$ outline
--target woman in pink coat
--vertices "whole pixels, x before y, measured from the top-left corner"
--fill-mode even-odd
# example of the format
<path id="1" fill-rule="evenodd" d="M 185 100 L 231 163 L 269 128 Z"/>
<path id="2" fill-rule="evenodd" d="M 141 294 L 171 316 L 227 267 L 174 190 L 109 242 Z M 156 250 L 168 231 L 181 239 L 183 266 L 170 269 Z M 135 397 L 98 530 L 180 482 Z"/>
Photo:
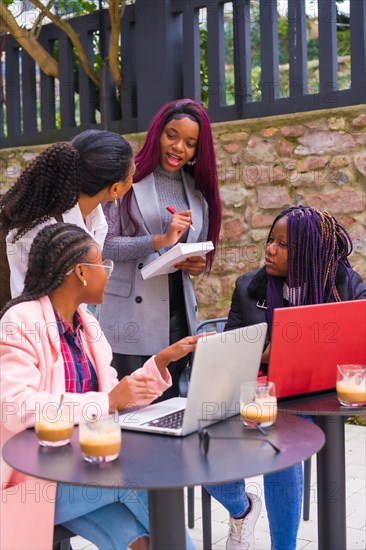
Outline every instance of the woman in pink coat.
<path id="1" fill-rule="evenodd" d="M 34 425 L 36 411 L 51 402 L 58 403 L 63 393 L 77 424 L 86 406 L 89 414 L 94 406 L 96 414 L 106 414 L 110 411 L 123 409 L 133 404 L 147 404 L 162 394 L 171 384 L 171 378 L 167 368 L 168 364 L 194 351 L 197 337 L 189 337 L 175 343 L 148 360 L 142 368 L 118 382 L 116 372 L 110 365 L 112 357 L 111 349 L 96 319 L 78 306 L 83 303 L 102 303 L 105 284 L 114 264 L 106 259 L 103 263 L 100 247 L 86 232 L 77 225 L 58 223 L 46 227 L 39 232 L 32 245 L 23 293 L 5 306 L 1 320 L 1 445 L 15 433 Z M 29 477 L 14 470 L 1 461 L 1 534 L 0 549 L 50 549 L 54 524 L 63 524 L 96 544 L 99 549 L 147 548 L 148 520 L 146 492 L 134 491 L 134 498 L 126 498 L 128 491 L 98 488 L 98 498 L 83 495 L 83 487 L 66 486 Z"/>

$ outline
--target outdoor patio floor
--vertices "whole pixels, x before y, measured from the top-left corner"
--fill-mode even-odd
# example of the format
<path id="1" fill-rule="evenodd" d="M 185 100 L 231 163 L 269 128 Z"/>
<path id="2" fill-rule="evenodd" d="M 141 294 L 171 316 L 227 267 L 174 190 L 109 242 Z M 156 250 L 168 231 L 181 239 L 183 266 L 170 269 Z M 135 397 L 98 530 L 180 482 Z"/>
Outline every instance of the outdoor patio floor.
<path id="1" fill-rule="evenodd" d="M 347 550 L 366 550 L 366 512 L 365 508 L 366 500 L 366 430 L 365 426 L 346 425 L 346 489 L 347 501 L 346 505 L 347 513 Z M 316 468 L 316 460 L 313 456 L 312 466 L 310 521 L 301 521 L 298 537 L 297 549 L 316 550 L 317 546 Z M 228 528 L 227 523 L 228 515 L 225 509 L 212 499 L 212 530 L 213 550 L 225 549 Z M 255 528 L 256 550 L 270 550 L 270 541 L 269 530 L 264 503 L 263 501 L 262 511 Z M 190 534 L 196 545 L 197 550 L 203 550 L 202 536 L 200 487 L 195 488 L 195 528 L 190 530 Z M 96 546 L 81 537 L 77 537 L 72 540 L 72 550 L 95 550 Z M 262 476 L 257 476 L 247 481 L 247 490 L 263 495 L 263 487 Z"/>

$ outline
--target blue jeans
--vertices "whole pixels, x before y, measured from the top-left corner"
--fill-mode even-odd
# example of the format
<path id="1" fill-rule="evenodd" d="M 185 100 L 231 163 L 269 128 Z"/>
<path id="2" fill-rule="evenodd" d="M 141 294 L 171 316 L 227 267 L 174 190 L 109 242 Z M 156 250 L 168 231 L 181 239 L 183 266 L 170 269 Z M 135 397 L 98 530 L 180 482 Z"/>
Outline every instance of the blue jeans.
<path id="1" fill-rule="evenodd" d="M 60 483 L 57 487 L 55 517 L 55 525 L 61 524 L 75 533 L 91 541 L 101 550 L 125 550 L 132 543 L 140 537 L 149 535 L 149 521 L 147 492 L 133 488 L 127 490 L 118 488 L 106 489 L 98 486 L 88 487 L 84 486 L 68 485 Z M 186 539 L 187 549 L 194 550 L 194 546 L 187 532 Z"/>
<path id="2" fill-rule="evenodd" d="M 272 550 L 295 550 L 297 535 L 301 514 L 303 483 L 302 465 L 298 464 L 284 470 L 264 475 L 264 493 L 270 529 Z M 245 480 L 217 485 L 208 485 L 204 488 L 228 510 L 229 514 L 234 517 L 240 517 L 247 510 L 249 503 L 245 488 Z"/>

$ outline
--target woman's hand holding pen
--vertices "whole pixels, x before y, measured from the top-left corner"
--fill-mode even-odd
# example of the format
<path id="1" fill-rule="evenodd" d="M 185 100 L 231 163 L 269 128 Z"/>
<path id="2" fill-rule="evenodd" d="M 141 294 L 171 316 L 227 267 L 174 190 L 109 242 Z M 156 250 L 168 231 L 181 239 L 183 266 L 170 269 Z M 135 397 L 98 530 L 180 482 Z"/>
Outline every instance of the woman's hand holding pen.
<path id="1" fill-rule="evenodd" d="M 154 235 L 153 240 L 153 244 L 154 250 L 159 250 L 168 246 L 174 245 L 179 239 L 184 232 L 191 226 L 192 220 L 192 213 L 189 209 L 188 211 L 174 212 L 169 225 L 165 233 L 163 234 Z"/>

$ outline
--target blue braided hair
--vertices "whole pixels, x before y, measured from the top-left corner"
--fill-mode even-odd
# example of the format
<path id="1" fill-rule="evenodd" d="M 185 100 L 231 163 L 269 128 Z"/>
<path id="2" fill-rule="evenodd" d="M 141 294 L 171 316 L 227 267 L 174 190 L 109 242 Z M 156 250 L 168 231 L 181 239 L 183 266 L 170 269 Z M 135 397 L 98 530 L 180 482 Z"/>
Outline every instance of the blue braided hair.
<path id="1" fill-rule="evenodd" d="M 321 211 L 312 207 L 299 205 L 284 210 L 276 217 L 271 227 L 269 235 L 270 236 L 277 221 L 282 218 L 287 218 L 288 271 L 287 278 L 289 289 L 289 305 L 294 306 L 325 303 L 341 301 L 335 282 L 338 267 L 343 266 L 350 282 L 351 268 L 348 258 L 353 249 L 351 238 L 344 227 L 331 215 L 326 211 Z M 268 313 L 268 319 L 271 324 L 274 309 L 285 306 L 283 295 L 283 286 L 286 279 L 268 275 L 267 295 Z"/>

